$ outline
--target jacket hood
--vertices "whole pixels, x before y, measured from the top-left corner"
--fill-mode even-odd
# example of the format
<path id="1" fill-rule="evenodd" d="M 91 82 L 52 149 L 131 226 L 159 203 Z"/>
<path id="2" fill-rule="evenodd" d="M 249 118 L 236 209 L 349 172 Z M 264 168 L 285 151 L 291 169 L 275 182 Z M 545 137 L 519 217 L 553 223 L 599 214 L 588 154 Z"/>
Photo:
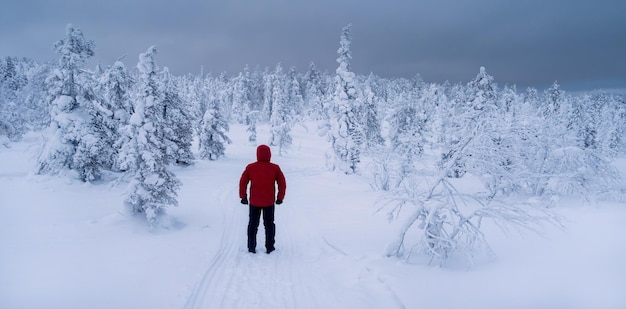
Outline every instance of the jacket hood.
<path id="1" fill-rule="evenodd" d="M 271 151 L 269 146 L 265 145 L 259 145 L 257 148 L 257 161 L 267 161 L 269 162 L 271 158 Z"/>

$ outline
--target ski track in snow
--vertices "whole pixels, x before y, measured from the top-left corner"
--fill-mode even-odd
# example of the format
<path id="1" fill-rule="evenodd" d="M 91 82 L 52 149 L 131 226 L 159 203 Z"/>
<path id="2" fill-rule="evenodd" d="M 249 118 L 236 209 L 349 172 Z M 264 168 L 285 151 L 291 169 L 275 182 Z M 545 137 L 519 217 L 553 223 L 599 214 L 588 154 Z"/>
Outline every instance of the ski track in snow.
<path id="1" fill-rule="evenodd" d="M 314 196 L 307 197 L 305 192 L 294 192 L 290 188 L 290 179 L 314 177 L 321 172 L 308 167 L 294 168 L 281 164 L 288 177 L 288 198 L 284 205 L 277 205 L 276 214 L 276 250 L 269 255 L 265 253 L 264 242 L 264 228 L 261 220 L 257 236 L 257 254 L 247 253 L 246 240 L 246 232 L 248 216 L 248 207 L 243 205 L 232 207 L 226 207 L 223 216 L 224 228 L 222 232 L 219 248 L 185 303 L 184 309 L 215 308 L 374 308 L 387 307 L 394 303 L 398 309 L 404 307 L 388 286 L 378 278 L 360 280 L 361 272 L 369 272 L 359 262 L 334 245 L 316 229 L 305 211 L 289 203 L 296 194 L 298 200 L 314 199 Z M 215 195 L 220 205 L 233 205 L 233 197 L 237 196 L 237 184 L 228 184 L 218 189 Z M 355 275 L 346 277 L 346 265 L 354 265 L 348 273 Z"/>
<path id="2" fill-rule="evenodd" d="M 262 224 L 259 228 L 257 254 L 249 254 L 245 247 L 246 240 L 245 229 L 247 222 L 247 207 L 234 207 L 227 211 L 224 220 L 226 228 L 221 237 L 220 246 L 217 253 L 208 264 L 206 271 L 185 304 L 185 309 L 208 308 L 324 308 L 351 307 L 368 308 L 377 303 L 375 299 L 370 299 L 368 291 L 351 291 L 352 299 L 338 285 L 337 278 L 332 278 L 333 271 L 324 267 L 332 267 L 333 254 L 346 255 L 340 249 L 333 247 L 321 236 L 317 235 L 305 218 L 297 210 L 286 208 L 276 210 L 285 213 L 289 220 L 277 222 L 277 251 L 266 255 L 263 246 L 264 231 Z M 322 252 L 315 252 L 315 248 L 305 251 L 297 242 L 304 239 L 303 243 L 312 247 L 311 240 L 315 241 L 316 235 L 320 239 L 314 244 L 322 247 Z M 223 201 L 231 200 L 236 188 L 230 188 L 222 196 Z"/>

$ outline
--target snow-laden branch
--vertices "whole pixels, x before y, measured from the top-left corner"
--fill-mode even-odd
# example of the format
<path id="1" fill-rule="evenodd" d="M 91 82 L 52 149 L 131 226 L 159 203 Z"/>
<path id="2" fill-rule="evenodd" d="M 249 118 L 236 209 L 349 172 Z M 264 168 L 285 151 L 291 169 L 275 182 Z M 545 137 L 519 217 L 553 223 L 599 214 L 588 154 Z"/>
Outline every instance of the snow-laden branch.
<path id="1" fill-rule="evenodd" d="M 547 207 L 537 207 L 528 203 L 518 203 L 497 199 L 498 184 L 487 194 L 459 187 L 453 184 L 449 178 L 463 161 L 467 164 L 471 164 L 474 171 L 482 165 L 483 170 L 489 170 L 488 166 L 499 165 L 499 161 L 481 159 L 475 152 L 485 137 L 484 122 L 477 122 L 469 135 L 457 143 L 439 163 L 440 173 L 429 180 L 407 182 L 393 191 L 393 205 L 390 215 L 400 217 L 400 209 L 410 207 L 410 213 L 400 228 L 396 238 L 388 248 L 387 255 L 401 257 L 408 259 L 420 252 L 429 257 L 430 263 L 437 262 L 442 266 L 450 257 L 462 255 L 470 266 L 478 254 L 485 254 L 492 259 L 494 255 L 481 228 L 483 219 L 491 219 L 504 230 L 511 226 L 540 233 L 544 224 L 562 225 L 558 217 L 550 213 Z"/>

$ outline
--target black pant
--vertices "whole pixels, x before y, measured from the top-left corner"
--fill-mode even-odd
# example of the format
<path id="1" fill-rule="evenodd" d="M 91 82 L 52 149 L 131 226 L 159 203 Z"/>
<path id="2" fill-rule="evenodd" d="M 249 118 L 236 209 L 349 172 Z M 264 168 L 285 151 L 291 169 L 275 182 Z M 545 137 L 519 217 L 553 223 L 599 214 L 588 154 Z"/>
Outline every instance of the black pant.
<path id="1" fill-rule="evenodd" d="M 274 205 L 267 207 L 258 207 L 250 205 L 248 230 L 248 250 L 256 250 L 256 237 L 260 221 L 261 213 L 263 214 L 263 220 L 265 231 L 266 240 L 265 241 L 265 246 L 267 250 L 273 250 L 275 241 L 275 232 L 274 215 L 275 207 Z"/>

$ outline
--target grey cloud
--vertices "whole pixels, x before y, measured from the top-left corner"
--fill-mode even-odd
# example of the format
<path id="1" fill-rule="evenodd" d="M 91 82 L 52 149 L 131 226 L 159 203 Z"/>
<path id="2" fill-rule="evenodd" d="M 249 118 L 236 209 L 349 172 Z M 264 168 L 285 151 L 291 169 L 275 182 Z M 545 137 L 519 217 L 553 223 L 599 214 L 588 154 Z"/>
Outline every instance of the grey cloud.
<path id="1" fill-rule="evenodd" d="M 169 1 L 165 0 L 107 1 L 52 0 L 22 1 L 9 0 L 0 3 L 0 56 L 27 56 L 41 61 L 56 58 L 51 48 L 52 44 L 63 37 L 65 25 L 71 22 L 96 43 L 96 61 L 106 65 L 123 55 L 128 66 L 134 66 L 138 55 L 151 45 L 159 47 L 158 63 L 176 74 L 197 73 L 200 69 L 217 74 L 224 71 L 234 74 L 242 70 L 245 65 L 273 68 L 279 62 L 286 68 L 293 66 L 304 72 L 312 60 L 322 71 L 334 72 L 340 31 L 347 23 L 352 23 L 353 70 L 360 74 L 374 73 L 383 76 L 411 77 L 419 73 L 428 82 L 467 82 L 477 74 L 480 66 L 484 66 L 499 84 L 544 87 L 557 80 L 565 87 L 626 87 L 626 19 L 622 17 L 626 2 L 619 0 L 598 0 L 507 1 L 495 0 L 386 1 L 328 0 L 299 2 L 283 0 L 253 1 Z"/>

